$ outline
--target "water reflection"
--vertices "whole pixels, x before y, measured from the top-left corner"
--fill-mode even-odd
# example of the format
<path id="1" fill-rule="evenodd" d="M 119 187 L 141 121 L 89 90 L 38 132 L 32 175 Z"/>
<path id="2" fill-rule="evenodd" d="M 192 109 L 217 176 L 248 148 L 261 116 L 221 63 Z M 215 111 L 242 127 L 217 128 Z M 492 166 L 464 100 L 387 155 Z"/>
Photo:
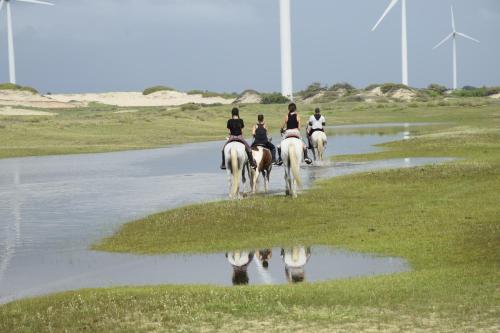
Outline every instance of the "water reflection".
<path id="1" fill-rule="evenodd" d="M 305 266 L 309 260 L 311 256 L 311 251 L 310 247 L 297 246 L 290 248 L 281 250 L 281 256 L 285 265 L 285 274 L 288 282 L 293 283 L 299 283 L 305 281 Z"/>
<path id="2" fill-rule="evenodd" d="M 11 223 L 6 225 L 6 237 L 3 246 L 0 246 L 3 249 L 0 253 L 0 286 L 12 259 L 15 254 L 16 249 L 21 237 L 21 211 L 19 194 L 20 180 L 19 170 L 15 169 L 13 182 L 15 191 L 10 199 L 12 202 L 12 216 L 10 219 Z"/>
<path id="3" fill-rule="evenodd" d="M 269 263 L 272 257 L 272 249 L 263 249 L 254 251 L 244 251 L 238 250 L 226 253 L 226 258 L 233 268 L 232 275 L 232 281 L 233 285 L 247 285 L 250 281 L 248 274 L 248 268 L 256 253 L 257 261 L 256 259 L 257 270 L 262 280 L 267 284 L 272 284 L 273 280 L 268 271 L 269 267 Z M 311 247 L 295 246 L 288 248 L 282 248 L 280 252 L 285 273 L 286 280 L 290 283 L 299 283 L 305 281 L 305 267 L 311 256 Z"/>
<path id="4" fill-rule="evenodd" d="M 232 266 L 233 270 L 232 281 L 233 285 L 246 285 L 249 283 L 248 268 L 249 265 L 252 261 L 254 257 L 254 252 L 242 251 L 235 251 L 226 253 L 226 257 L 229 262 Z"/>

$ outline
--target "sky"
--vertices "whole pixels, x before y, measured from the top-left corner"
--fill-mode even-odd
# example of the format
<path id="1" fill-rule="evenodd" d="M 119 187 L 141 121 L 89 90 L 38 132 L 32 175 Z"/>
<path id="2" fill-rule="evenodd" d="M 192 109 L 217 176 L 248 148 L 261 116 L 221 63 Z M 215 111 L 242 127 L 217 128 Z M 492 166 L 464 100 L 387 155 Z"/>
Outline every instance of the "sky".
<path id="1" fill-rule="evenodd" d="M 18 83 L 35 87 L 41 92 L 63 93 L 74 92 L 139 91 L 149 86 L 163 84 L 182 90 L 200 89 L 216 91 L 239 92 L 249 88 L 261 91 L 280 91 L 279 0 L 54 0 L 54 7 L 12 2 Z M 299 91 L 314 81 L 329 84 L 346 81 L 360 88 L 376 82 L 401 82 L 401 6 L 397 6 L 375 32 L 371 30 L 390 0 L 292 0 L 294 90 Z M 434 83 L 452 86 L 452 44 L 448 43 L 438 50 L 431 49 L 451 32 L 450 5 L 454 6 L 458 30 L 480 40 L 481 45 L 464 39 L 458 40 L 459 86 L 500 85 L 500 0 L 408 0 L 410 86 L 421 87 Z M 8 82 L 6 19 L 5 8 L 0 15 L 0 82 Z"/>

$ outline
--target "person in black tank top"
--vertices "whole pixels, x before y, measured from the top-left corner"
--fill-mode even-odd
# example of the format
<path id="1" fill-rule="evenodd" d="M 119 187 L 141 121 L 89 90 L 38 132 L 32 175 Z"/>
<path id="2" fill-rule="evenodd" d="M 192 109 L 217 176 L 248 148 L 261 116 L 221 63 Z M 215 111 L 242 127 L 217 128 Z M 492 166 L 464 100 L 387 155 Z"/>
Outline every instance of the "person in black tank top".
<path id="1" fill-rule="evenodd" d="M 227 121 L 227 128 L 229 132 L 229 137 L 227 141 L 222 150 L 222 163 L 220 167 L 221 169 L 226 170 L 224 149 L 227 144 L 235 141 L 240 142 L 245 145 L 246 150 L 250 164 L 254 168 L 256 167 L 256 163 L 254 159 L 252 154 L 252 150 L 250 146 L 243 137 L 244 121 L 239 116 L 239 108 L 233 108 L 231 114 L 232 112 L 232 118 Z"/>
<path id="2" fill-rule="evenodd" d="M 254 142 L 252 143 L 252 147 L 261 146 L 270 150 L 272 157 L 272 163 L 276 164 L 276 147 L 269 141 L 266 124 L 264 122 L 264 115 L 258 115 L 258 121 L 256 125 L 254 125 L 253 130 Z"/>
<path id="3" fill-rule="evenodd" d="M 300 139 L 300 118 L 297 112 L 297 107 L 295 103 L 290 103 L 288 107 L 288 113 L 281 131 L 282 134 L 288 131 L 296 131 Z M 312 160 L 308 156 L 308 152 L 307 147 L 305 143 L 303 144 L 304 161 L 308 164 L 312 164 Z M 281 148 L 282 147 L 278 146 L 278 157 L 279 159 L 277 163 L 278 165 L 282 164 L 281 152 Z"/>

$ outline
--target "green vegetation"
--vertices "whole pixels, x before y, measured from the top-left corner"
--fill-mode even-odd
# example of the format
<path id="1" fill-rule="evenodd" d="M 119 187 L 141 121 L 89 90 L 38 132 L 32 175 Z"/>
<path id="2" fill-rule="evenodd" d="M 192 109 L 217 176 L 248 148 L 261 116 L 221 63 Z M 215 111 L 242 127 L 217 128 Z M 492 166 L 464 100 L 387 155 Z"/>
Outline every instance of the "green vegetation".
<path id="1" fill-rule="evenodd" d="M 147 88 L 143 91 L 143 95 L 148 95 L 161 91 L 172 91 L 176 90 L 170 87 L 159 85 L 160 86 L 155 86 Z"/>
<path id="2" fill-rule="evenodd" d="M 327 90 L 327 88 L 323 86 L 320 82 L 316 82 L 311 84 L 304 90 L 299 92 L 298 95 L 303 99 L 307 99 L 315 96 L 318 94 Z"/>
<path id="3" fill-rule="evenodd" d="M 0 85 L 0 90 L 9 90 L 26 91 L 30 92 L 34 94 L 38 94 L 38 91 L 35 89 L 31 87 L 25 86 L 21 86 L 16 84 L 8 83 L 3 83 L 1 84 Z"/>
<path id="4" fill-rule="evenodd" d="M 500 87 L 483 87 L 479 88 L 471 87 L 464 87 L 463 89 L 459 90 L 453 91 L 453 95 L 459 97 L 485 97 L 493 95 L 498 94 L 500 93 Z"/>
<path id="5" fill-rule="evenodd" d="M 36 116 L 0 116 L 0 158 L 61 154 L 103 152 L 161 147 L 173 144 L 213 140 L 221 140 L 226 134 L 225 123 L 230 114 L 231 105 L 208 106 L 191 104 L 177 107 L 148 107 L 124 108 L 96 103 L 92 103 L 86 108 L 49 111 L 58 115 L 52 117 Z M 381 99 L 376 103 L 362 103 L 350 100 L 354 95 L 320 105 L 323 113 L 328 118 L 328 124 L 341 124 L 367 122 L 375 123 L 405 121 L 428 121 L 441 122 L 449 120 L 452 113 L 459 120 L 463 117 L 467 119 L 476 112 L 498 107 L 492 99 L 476 98 L 451 98 L 447 101 L 439 100 L 407 103 L 391 102 L 387 99 Z M 283 117 L 287 112 L 285 104 L 274 104 L 266 105 L 256 104 L 254 105 L 241 105 L 241 116 L 248 122 L 253 122 L 260 113 L 264 114 L 271 131 L 276 131 L 282 124 Z M 317 104 L 299 105 L 299 112 L 303 115 L 312 114 Z M 180 120 L 184 123 L 183 129 L 176 126 Z M 250 129 L 246 129 L 245 137 L 250 137 Z M 184 129 L 192 128 L 197 130 L 187 133 Z"/>
<path id="6" fill-rule="evenodd" d="M 426 126 L 419 129 L 417 138 L 385 145 L 389 150 L 374 154 L 339 157 L 339 160 L 360 160 L 415 156 L 454 156 L 462 159 L 441 165 L 366 173 L 322 181 L 295 200 L 282 197 L 257 197 L 241 201 L 209 203 L 180 208 L 127 224 L 115 235 L 96 245 L 96 249 L 120 252 L 153 253 L 203 252 L 297 244 L 325 244 L 353 250 L 407 258 L 414 271 L 394 275 L 334 281 L 309 285 L 234 288 L 174 286 L 97 289 L 78 291 L 19 301 L 0 307 L 0 332 L 89 331 L 96 332 L 203 331 L 246 332 L 405 331 L 465 332 L 470 331 L 496 332 L 499 328 L 500 304 L 498 277 L 500 254 L 498 190 L 500 186 L 500 107 L 483 101 L 458 100 L 445 105 L 418 103 L 413 108 L 403 104 L 394 105 L 342 104 L 323 105 L 322 109 L 337 123 L 404 122 L 444 122 L 438 126 Z M 246 116 L 255 111 L 251 105 L 241 110 Z M 272 116 L 278 109 L 271 107 L 263 109 Z M 326 209 L 318 211 L 318 202 Z"/>
<path id="7" fill-rule="evenodd" d="M 446 87 L 442 85 L 436 84 L 431 84 L 427 87 L 428 88 L 422 91 L 432 97 L 438 97 L 444 95 L 449 89 Z"/>
<path id="8" fill-rule="evenodd" d="M 227 99 L 234 99 L 238 97 L 238 94 L 234 92 L 232 93 L 223 93 L 213 92 L 205 90 L 191 90 L 186 93 L 189 95 L 200 95 L 205 98 L 215 97 L 219 97 Z"/>
<path id="9" fill-rule="evenodd" d="M 332 85 L 328 90 L 333 91 L 344 90 L 348 92 L 352 92 L 356 90 L 356 88 L 350 84 L 346 82 L 340 82 L 342 83 L 337 83 Z"/>
<path id="10" fill-rule="evenodd" d="M 268 94 L 261 94 L 262 98 L 261 104 L 285 104 L 290 102 L 290 100 L 286 97 L 282 96 L 282 94 L 280 93 L 270 93 Z"/>

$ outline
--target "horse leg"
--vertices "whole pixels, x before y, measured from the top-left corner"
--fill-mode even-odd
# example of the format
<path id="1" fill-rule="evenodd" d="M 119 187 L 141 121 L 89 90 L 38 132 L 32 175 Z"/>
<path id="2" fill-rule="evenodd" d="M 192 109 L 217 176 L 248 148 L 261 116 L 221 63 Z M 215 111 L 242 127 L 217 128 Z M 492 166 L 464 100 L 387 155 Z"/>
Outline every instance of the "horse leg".
<path id="1" fill-rule="evenodd" d="M 259 175 L 259 171 L 258 170 L 254 170 L 252 171 L 253 173 L 252 190 L 253 194 L 256 194 L 257 192 L 257 184 Z"/>
<path id="2" fill-rule="evenodd" d="M 289 174 L 288 167 L 286 167 L 285 170 L 285 177 L 284 175 L 286 186 L 286 194 L 287 196 L 290 195 L 290 189 Z"/>

